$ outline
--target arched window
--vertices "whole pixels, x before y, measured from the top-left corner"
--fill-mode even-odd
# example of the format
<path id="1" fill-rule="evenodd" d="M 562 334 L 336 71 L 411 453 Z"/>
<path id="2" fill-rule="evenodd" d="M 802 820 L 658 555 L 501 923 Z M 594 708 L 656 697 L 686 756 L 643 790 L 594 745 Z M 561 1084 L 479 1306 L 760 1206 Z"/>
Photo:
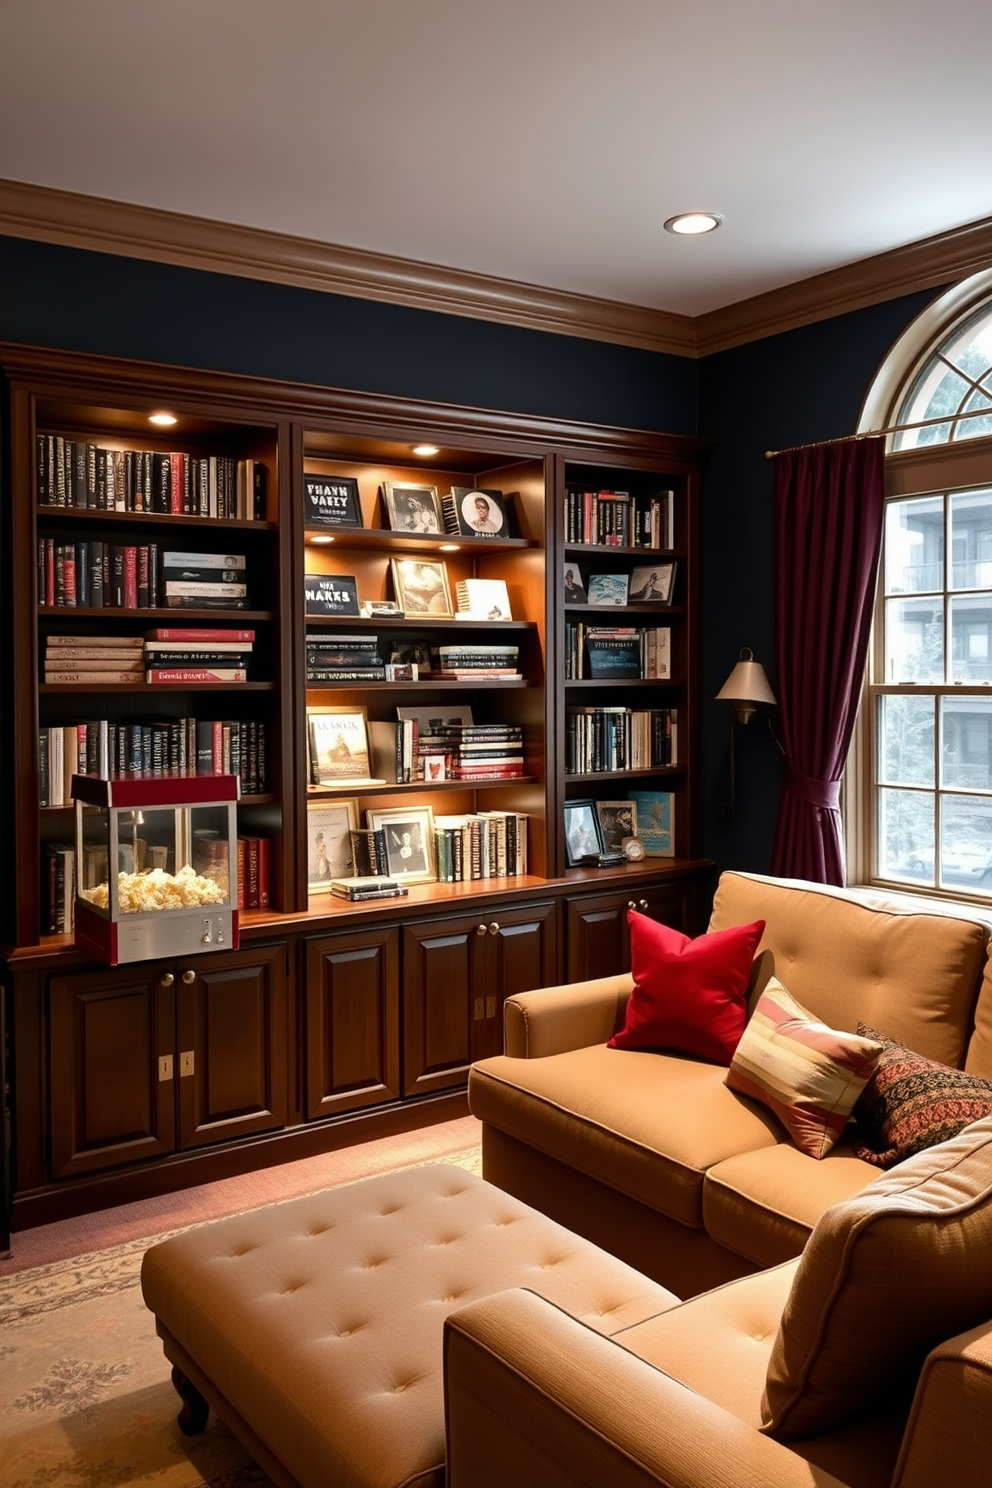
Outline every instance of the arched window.
<path id="1" fill-rule="evenodd" d="M 860 732 L 846 781 L 850 878 L 951 896 L 992 899 L 992 276 L 984 273 L 935 302 L 892 349 L 866 401 L 860 428 L 888 428 L 887 497 L 880 582 Z"/>

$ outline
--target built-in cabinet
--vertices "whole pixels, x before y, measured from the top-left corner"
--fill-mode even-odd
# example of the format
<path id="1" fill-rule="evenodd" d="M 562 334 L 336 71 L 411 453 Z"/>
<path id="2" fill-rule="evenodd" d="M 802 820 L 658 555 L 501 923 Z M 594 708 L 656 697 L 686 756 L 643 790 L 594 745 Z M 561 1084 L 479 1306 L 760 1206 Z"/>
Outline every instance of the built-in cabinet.
<path id="1" fill-rule="evenodd" d="M 503 1000 L 516 991 L 626 968 L 628 906 L 691 931 L 705 918 L 709 865 L 698 854 L 699 469 L 707 449 L 696 440 L 12 346 L 0 347 L 9 411 L 3 536 L 9 557 L 3 616 L 7 645 L 3 812 L 17 880 L 4 906 L 4 975 L 13 1068 L 15 1225 L 49 1217 L 152 1188 L 224 1174 L 276 1139 L 286 1156 L 344 1121 L 369 1134 L 374 1117 L 461 1098 L 470 1062 L 500 1049 Z M 240 950 L 127 967 L 99 968 L 75 950 L 70 931 L 50 931 L 49 844 L 72 839 L 72 813 L 65 793 L 53 800 L 41 735 L 97 727 L 112 744 L 109 769 L 170 747 L 169 765 L 192 768 L 197 725 L 223 721 L 253 754 L 224 760 L 242 774 L 237 831 L 269 842 L 269 904 L 242 911 Z M 414 884 L 404 898 L 354 904 L 315 887 L 309 812 L 334 802 L 357 814 L 424 807 L 446 819 L 510 812 L 527 832 L 526 872 Z M 402 705 L 441 712 L 454 702 L 470 705 L 475 721 L 521 731 L 523 773 L 316 784 L 308 744 L 308 711 L 344 708 L 385 725 Z M 57 635 L 143 637 L 153 628 L 226 626 L 254 631 L 247 681 L 204 686 L 135 676 L 103 684 L 46 679 L 45 653 Z M 109 605 L 55 574 L 57 555 L 80 566 L 108 549 L 152 563 L 166 550 L 241 554 L 247 571 L 244 609 L 171 607 L 147 584 Z M 513 603 L 511 621 L 460 620 L 451 614 L 309 614 L 303 595 L 309 577 L 347 575 L 362 602 L 396 601 L 397 561 L 444 563 L 453 599 L 462 580 L 500 579 Z M 377 642 L 383 660 L 414 646 L 513 644 L 519 677 L 456 681 L 424 667 L 416 679 L 311 677 L 306 642 L 330 635 Z M 622 800 L 634 789 L 667 799 L 666 855 L 608 867 L 572 866 L 565 807 L 584 799 Z M 497 489 L 509 518 L 500 535 L 397 530 L 384 498 L 389 487 Z M 638 759 L 599 753 L 577 770 L 567 742 L 581 711 L 613 715 L 656 709 L 677 720 L 677 751 Z M 574 676 L 569 656 L 579 623 L 638 630 L 649 625 L 666 629 L 664 668 L 652 676 Z M 663 492 L 665 517 L 651 549 L 642 534 L 599 528 L 579 541 L 569 522 L 578 492 L 628 495 L 644 511 Z M 358 515 L 349 525 L 314 523 L 305 482 L 316 475 L 351 485 Z M 566 558 L 586 582 L 598 574 L 626 577 L 623 601 L 601 609 L 564 596 Z M 667 601 L 635 599 L 630 582 L 657 562 L 675 575 Z M 61 486 L 51 466 L 58 440 L 83 460 Z M 106 484 L 118 468 L 130 471 L 124 496 Z M 165 433 L 147 420 L 163 409 L 177 420 Z M 132 457 L 145 482 L 136 505 Z"/>

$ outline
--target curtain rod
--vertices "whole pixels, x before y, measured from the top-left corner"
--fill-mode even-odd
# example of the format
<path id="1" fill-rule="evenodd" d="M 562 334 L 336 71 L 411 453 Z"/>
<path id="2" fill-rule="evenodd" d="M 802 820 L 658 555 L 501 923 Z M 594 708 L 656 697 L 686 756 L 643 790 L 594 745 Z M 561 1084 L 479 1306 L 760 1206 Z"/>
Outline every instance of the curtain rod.
<path id="1" fill-rule="evenodd" d="M 989 417 L 992 413 L 992 405 L 986 408 L 967 411 L 928 419 L 912 423 L 900 424 L 820 441 L 816 441 L 775 450 L 765 450 L 765 459 L 773 459 L 778 455 L 879 436 L 885 436 L 892 433 L 955 423 L 973 417 Z"/>

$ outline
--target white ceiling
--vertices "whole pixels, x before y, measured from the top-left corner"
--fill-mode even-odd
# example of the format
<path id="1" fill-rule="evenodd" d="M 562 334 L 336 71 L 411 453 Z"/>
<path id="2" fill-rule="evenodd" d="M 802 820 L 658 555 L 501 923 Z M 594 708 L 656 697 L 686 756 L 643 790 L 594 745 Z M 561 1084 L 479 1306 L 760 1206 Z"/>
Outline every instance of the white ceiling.
<path id="1" fill-rule="evenodd" d="M 982 0 L 621 0 L 0 0 L 0 177 L 151 206 L 692 316 L 992 214 L 992 158 L 988 106 L 992 53 L 992 3 Z M 665 218 L 691 207 L 724 213 L 726 224 L 710 238 L 679 240 L 661 229 Z"/>

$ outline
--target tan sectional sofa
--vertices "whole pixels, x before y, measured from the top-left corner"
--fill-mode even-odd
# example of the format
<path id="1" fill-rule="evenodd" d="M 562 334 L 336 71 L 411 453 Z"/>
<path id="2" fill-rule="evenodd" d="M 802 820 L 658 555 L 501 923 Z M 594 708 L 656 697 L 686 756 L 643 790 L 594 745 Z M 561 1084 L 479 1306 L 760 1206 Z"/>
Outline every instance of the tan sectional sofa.
<path id="1" fill-rule="evenodd" d="M 877 1168 L 855 1156 L 846 1138 L 822 1161 L 802 1154 L 770 1111 L 726 1088 L 726 1068 L 671 1054 L 610 1049 L 606 1042 L 622 1024 L 632 978 L 619 976 L 519 995 L 506 1002 L 506 1053 L 473 1066 L 469 1086 L 470 1107 L 483 1123 L 483 1172 L 488 1179 L 686 1297 L 799 1255 L 823 1211 L 858 1193 L 879 1176 Z M 980 914 L 862 890 L 839 890 L 739 873 L 724 873 L 715 896 L 710 929 L 765 921 L 751 986 L 751 1004 L 772 974 L 814 1015 L 834 1027 L 853 1032 L 861 1020 L 930 1058 L 992 1079 L 992 981 L 986 971 L 990 927 Z"/>

